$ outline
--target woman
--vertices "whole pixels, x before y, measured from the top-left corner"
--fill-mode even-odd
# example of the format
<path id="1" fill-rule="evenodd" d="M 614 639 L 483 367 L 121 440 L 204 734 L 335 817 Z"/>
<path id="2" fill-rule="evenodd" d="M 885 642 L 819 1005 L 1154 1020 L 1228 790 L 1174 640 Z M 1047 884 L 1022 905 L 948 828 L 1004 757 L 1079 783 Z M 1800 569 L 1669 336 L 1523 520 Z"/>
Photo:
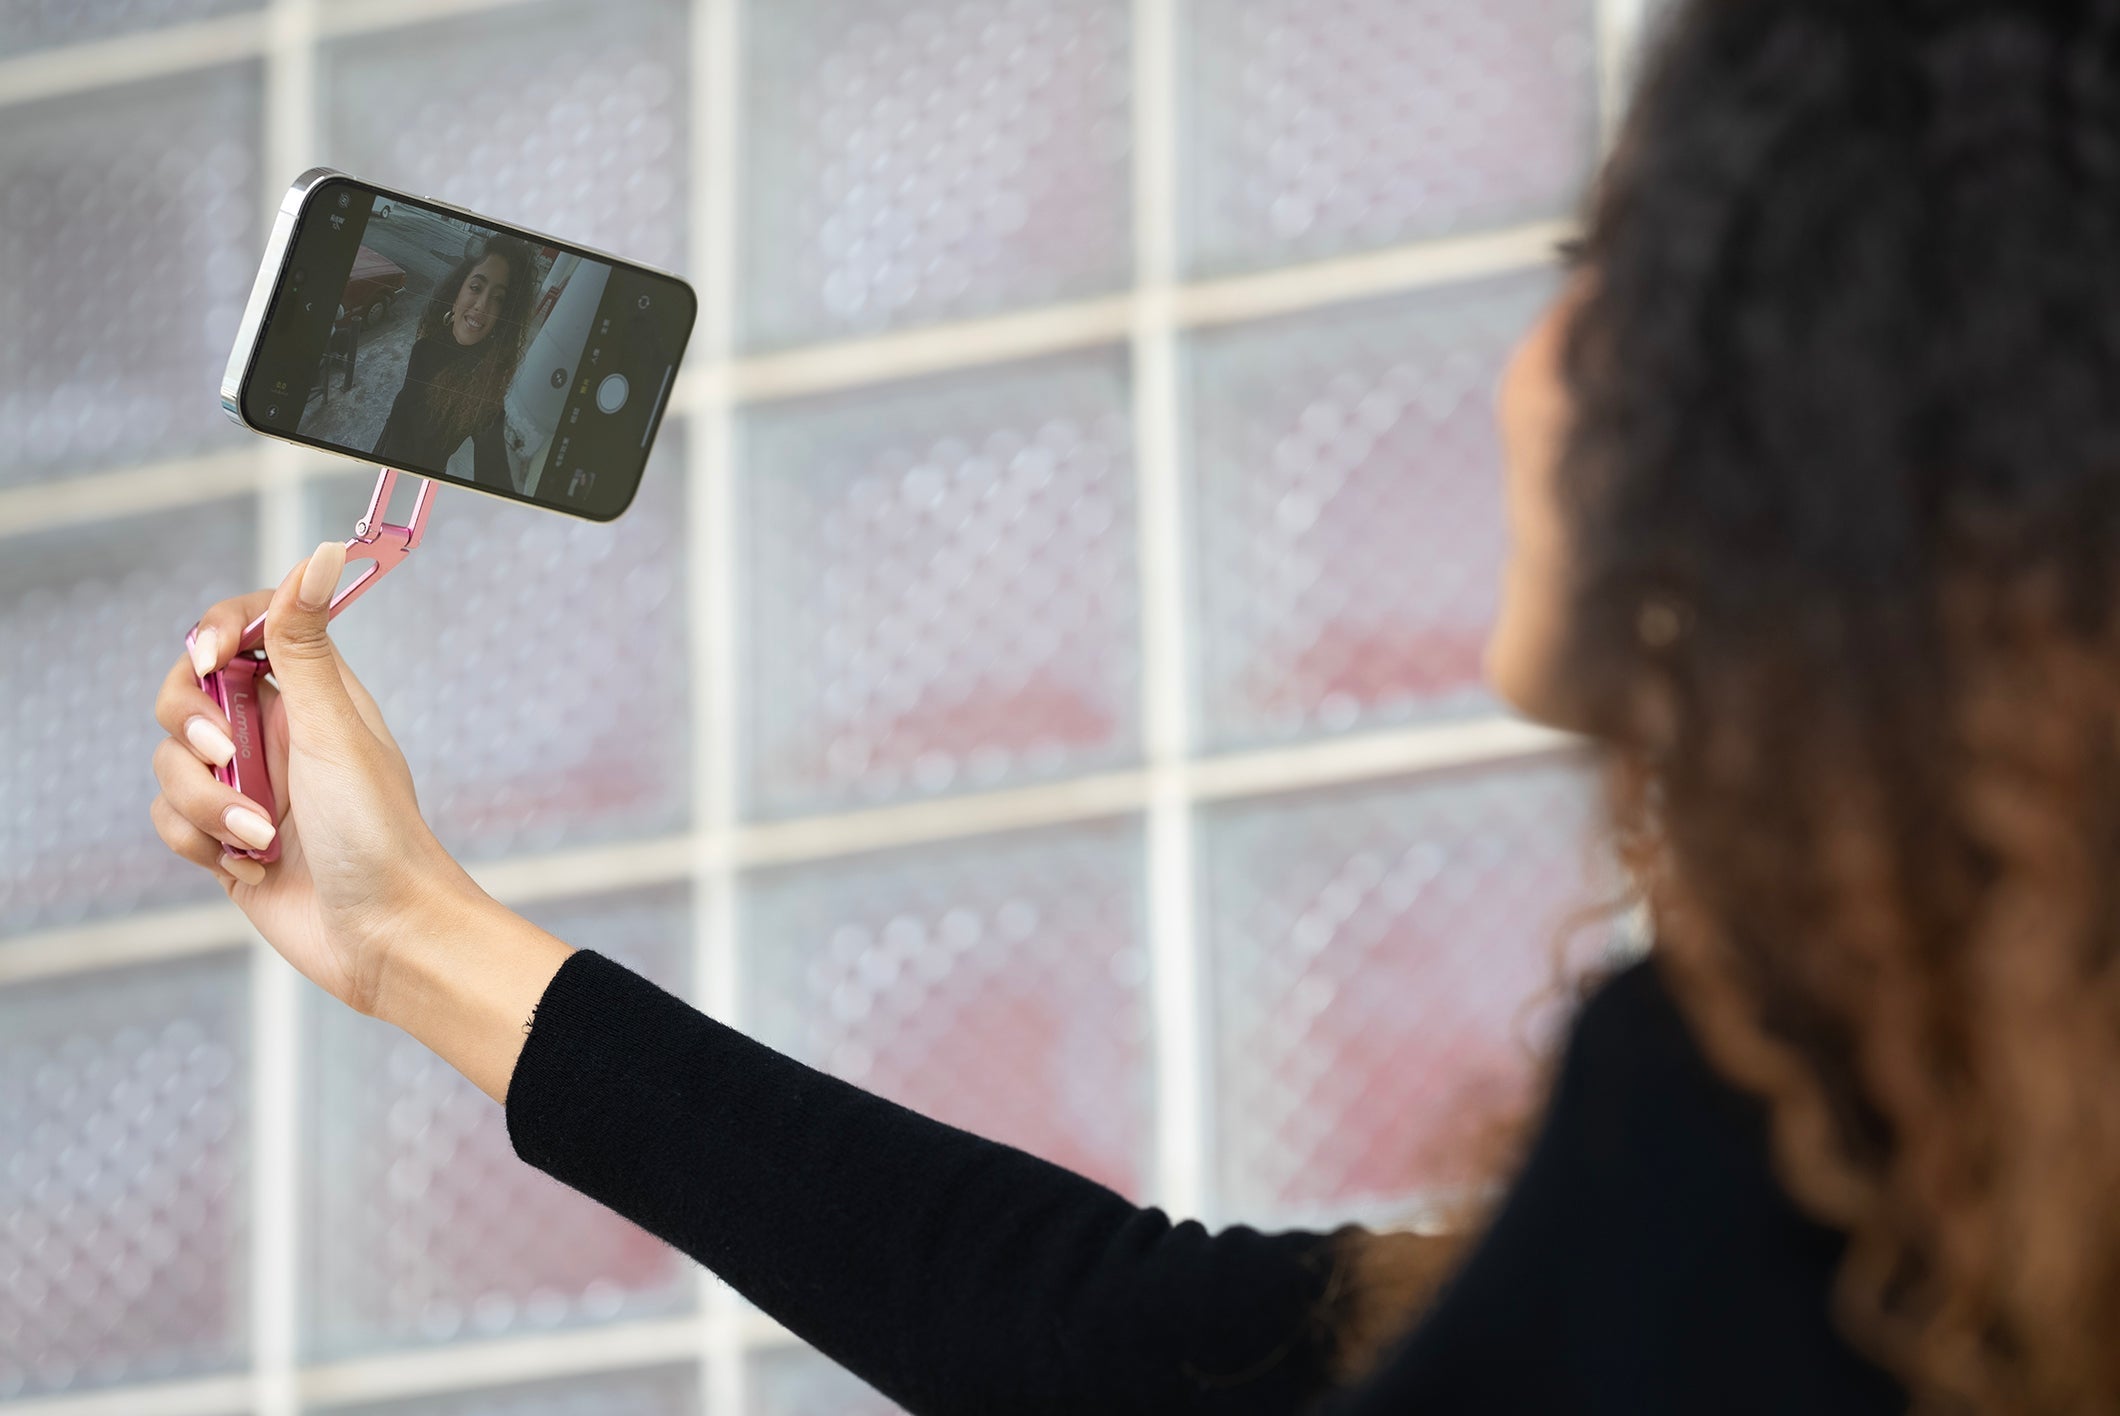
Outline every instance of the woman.
<path id="1" fill-rule="evenodd" d="M 387 466 L 441 470 L 468 438 L 473 448 L 473 481 L 504 490 L 514 489 L 502 428 L 504 398 L 523 354 L 529 316 L 537 290 L 531 247 L 516 238 L 491 235 L 439 282 L 420 315 L 402 386 L 373 452 Z"/>
<path id="2" fill-rule="evenodd" d="M 287 851 L 269 872 L 220 854 L 270 828 L 238 816 L 198 759 L 227 751 L 218 718 L 179 664 L 162 693 L 159 822 L 172 847 L 212 871 L 284 956 L 351 1006 L 397 1021 L 504 1102 L 518 1153 L 668 1238 L 914 1412 L 2120 1411 L 2120 869 L 2120 0 L 1695 0 L 1677 11 L 1592 205 L 1574 281 L 1515 356 L 1501 396 L 1512 547 L 1487 662 L 1496 689 L 1529 715 L 1589 734 L 1609 767 L 1613 833 L 1655 920 L 1655 947 L 1585 1003 L 1520 1172 L 1450 1275 L 1416 1242 L 1363 1233 L 1207 1235 L 1018 1153 L 927 1122 L 775 1056 L 593 954 L 572 951 L 482 896 L 421 825 L 402 756 L 323 632 L 337 549 L 326 545 L 270 596 Z M 211 610 L 207 662 L 217 662 L 262 593 Z"/>

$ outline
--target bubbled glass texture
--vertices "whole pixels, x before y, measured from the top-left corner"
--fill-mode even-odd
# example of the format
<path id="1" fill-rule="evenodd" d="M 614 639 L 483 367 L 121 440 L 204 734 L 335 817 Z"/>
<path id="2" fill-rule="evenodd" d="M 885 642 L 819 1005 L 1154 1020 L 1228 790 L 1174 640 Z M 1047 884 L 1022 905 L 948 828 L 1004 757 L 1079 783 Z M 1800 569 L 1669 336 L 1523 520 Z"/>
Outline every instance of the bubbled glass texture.
<path id="1" fill-rule="evenodd" d="M 1118 355 L 1100 353 L 1003 367 L 754 409 L 742 430 L 747 639 L 742 668 L 749 806 L 757 815 L 784 815 L 1040 781 L 1116 764 L 1136 756 L 1138 671 L 1135 502 L 1125 365 Z"/>
<path id="2" fill-rule="evenodd" d="M 963 317 L 1121 288 L 1131 273 L 1129 5 L 1120 0 L 773 0 L 747 9 L 744 319 L 750 347 L 772 347 Z"/>
<path id="3" fill-rule="evenodd" d="M 1549 274 L 1503 277 L 1198 334 L 1188 345 L 1198 614 L 1199 714 L 1205 746 L 1228 749 L 1492 710 L 1493 701 L 1482 685 L 1482 648 L 1494 615 L 1506 540 L 1493 392 L 1507 354 L 1549 294 Z"/>
<path id="4" fill-rule="evenodd" d="M 258 246 L 260 85 L 258 66 L 245 64 L 10 106 L 0 127 L 0 323 L 0 343 L 0 487 L 230 446 L 241 435 L 219 409 L 219 383 L 254 274 Z"/>
<path id="5" fill-rule="evenodd" d="M 94 0 L 0 0 L 0 58 L 57 45 L 81 43 L 259 8 L 263 0 Z"/>
<path id="6" fill-rule="evenodd" d="M 503 1110 L 473 1084 L 408 1035 L 312 995 L 307 1025 L 312 1044 L 304 1189 L 305 1348 L 311 1357 L 332 1358 L 390 1348 L 531 1333 L 669 1313 L 691 1305 L 690 1263 L 662 1242 L 516 1158 Z M 690 970 L 690 895 L 680 886 L 527 906 L 522 912 L 542 928 L 575 946 L 595 949 L 683 997 Z"/>
<path id="7" fill-rule="evenodd" d="M 1596 150 L 1595 0 L 1182 0 L 1186 75 L 1181 87 L 1182 251 L 1190 273 L 1212 275 L 1567 214 L 1587 178 Z"/>
<path id="8" fill-rule="evenodd" d="M 247 956 L 232 954 L 9 986 L 0 996 L 0 1400 L 224 1371 L 242 1365 L 248 1353 L 249 1056 Z"/>
<path id="9" fill-rule="evenodd" d="M 334 624 L 334 637 L 377 700 L 412 766 L 425 818 L 454 854 L 483 858 L 661 834 L 682 827 L 689 814 L 687 629 L 684 603 L 683 460 L 675 428 L 665 427 L 632 508 L 618 521 L 598 524 L 443 485 L 421 548 Z M 373 484 L 359 474 L 333 478 L 311 491 L 311 538 L 351 534 Z"/>
<path id="10" fill-rule="evenodd" d="M 1583 766 L 1564 762 L 1458 771 L 1410 781 L 1209 808 L 1201 828 L 1203 945 L 1211 984 L 1218 1202 L 1223 1214 L 1254 1222 L 1315 1222 L 1360 1206 L 1406 1200 L 1478 1178 L 1484 1127 L 1525 1101 L 1536 1056 L 1560 999 L 1564 915 L 1605 898 L 1614 881 L 1593 865 L 1594 785 Z M 1610 922 L 1569 937 L 1572 958 L 1610 943 Z"/>
<path id="11" fill-rule="evenodd" d="M 776 869 L 754 879 L 744 907 L 746 1023 L 755 1036 L 786 1053 L 947 1123 L 1026 1149 L 1131 1194 L 1141 1190 L 1150 1142 L 1148 957 L 1143 936 L 1140 830 L 1129 822 L 1037 831 Z"/>
<path id="12" fill-rule="evenodd" d="M 204 607 L 253 586 L 255 503 L 238 500 L 0 539 L 0 701 L 6 702 L 8 747 L 0 763 L 0 937 L 148 908 L 222 898 L 206 874 L 166 849 L 149 819 L 149 804 L 157 792 L 150 762 L 163 733 L 151 711 L 164 676 L 183 653 L 183 637 Z"/>
<path id="13" fill-rule="evenodd" d="M 687 1364 L 637 1371 L 613 1371 L 506 1386 L 408 1398 L 351 1407 L 312 1408 L 316 1416 L 698 1416 L 697 1365 Z"/>
<path id="14" fill-rule="evenodd" d="M 688 48 L 683 0 L 601 0 L 596 5 L 529 3 L 339 40 L 326 46 L 318 65 L 326 161 L 362 177 L 665 268 L 684 261 Z"/>
<path id="15" fill-rule="evenodd" d="M 901 1409 L 856 1377 L 811 1350 L 794 1346 L 753 1354 L 748 1372 L 750 1416 L 897 1416 Z"/>

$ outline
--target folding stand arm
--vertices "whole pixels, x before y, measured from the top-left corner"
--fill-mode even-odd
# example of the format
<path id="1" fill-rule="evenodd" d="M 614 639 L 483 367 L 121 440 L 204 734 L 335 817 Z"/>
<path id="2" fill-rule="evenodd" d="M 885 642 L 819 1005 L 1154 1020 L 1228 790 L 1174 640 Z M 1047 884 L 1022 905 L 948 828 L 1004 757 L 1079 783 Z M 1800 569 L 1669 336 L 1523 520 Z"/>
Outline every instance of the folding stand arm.
<path id="1" fill-rule="evenodd" d="M 261 723 L 258 717 L 258 683 L 271 669 L 263 643 L 265 616 L 261 615 L 245 628 L 231 662 L 199 680 L 202 688 L 228 716 L 237 753 L 228 764 L 214 769 L 216 778 L 256 802 L 267 819 L 277 821 L 275 796 L 269 777 Z M 384 520 L 399 471 L 381 467 L 367 510 L 346 543 L 347 560 L 369 562 L 354 580 L 336 589 L 327 614 L 334 618 L 421 543 L 436 484 L 422 478 L 407 525 L 391 524 Z M 266 850 L 230 851 L 268 864 L 278 858 L 280 847 L 277 837 Z M 186 639 L 188 649 L 196 629 Z"/>
<path id="2" fill-rule="evenodd" d="M 433 481 L 421 479 L 407 524 L 400 526 L 384 521 L 397 477 L 404 475 L 393 469 L 380 468 L 367 510 L 357 524 L 354 536 L 346 542 L 347 560 L 369 562 L 354 580 L 337 588 L 327 612 L 332 619 L 402 560 L 421 543 L 435 488 Z M 246 628 L 237 648 L 239 654 L 262 650 L 265 617 L 261 615 Z"/>

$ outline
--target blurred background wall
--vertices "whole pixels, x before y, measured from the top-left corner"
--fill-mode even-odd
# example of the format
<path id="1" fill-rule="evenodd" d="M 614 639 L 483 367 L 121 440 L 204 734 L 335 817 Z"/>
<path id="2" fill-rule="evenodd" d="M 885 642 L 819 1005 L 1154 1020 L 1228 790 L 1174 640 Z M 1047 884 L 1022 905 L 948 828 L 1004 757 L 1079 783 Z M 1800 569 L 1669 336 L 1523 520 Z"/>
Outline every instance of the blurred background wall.
<path id="1" fill-rule="evenodd" d="M 1210 1223 L 1396 1222 L 1468 1179 L 1463 1143 L 1492 1108 L 1522 1097 L 1559 914 L 1591 893 L 1590 788 L 1569 744 L 1508 719 L 1477 681 L 1503 537 L 1489 399 L 1501 356 L 1554 285 L 1552 251 L 1605 138 L 1642 16 L 1634 0 L 181 0 L 177 0 L 0 0 L 0 907 L 0 1409 L 12 1413 L 865 1413 L 889 1408 L 657 1242 L 515 1161 L 497 1108 L 412 1043 L 315 996 L 148 827 L 153 690 L 206 603 L 277 578 L 321 537 L 348 531 L 369 474 L 225 423 L 215 391 L 278 192 L 319 162 L 679 270 L 701 288 L 706 311 L 640 500 L 611 527 L 449 491 L 420 553 L 338 630 L 409 751 L 431 821 L 493 891 L 566 939 L 610 953 L 796 1056 Z"/>

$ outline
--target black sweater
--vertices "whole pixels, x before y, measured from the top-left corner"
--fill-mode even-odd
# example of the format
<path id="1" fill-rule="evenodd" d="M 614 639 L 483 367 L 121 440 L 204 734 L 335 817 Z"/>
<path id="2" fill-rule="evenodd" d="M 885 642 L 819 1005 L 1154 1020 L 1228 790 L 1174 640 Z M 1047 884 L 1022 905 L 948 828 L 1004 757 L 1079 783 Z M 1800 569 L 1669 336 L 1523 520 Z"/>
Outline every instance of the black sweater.
<path id="1" fill-rule="evenodd" d="M 1884 1414 L 1906 1408 L 1898 1388 L 1838 1340 L 1825 1304 L 1842 1240 L 1798 1214 L 1771 1177 L 1761 1110 L 1707 1067 L 1650 965 L 1622 971 L 1584 1006 L 1529 1159 L 1487 1232 L 1422 1322 L 1359 1390 L 1328 1391 L 1331 1334 L 1320 1309 L 1332 1263 L 1330 1236 L 1177 1224 L 1065 1169 L 925 1118 L 811 1069 L 719 1024 L 603 956 L 580 950 L 563 965 L 540 1002 L 506 1100 L 507 1123 L 518 1155 L 691 1254 L 796 1333 L 915 1413 L 1221 1413 L 1260 1416 L 1539 1412 Z"/>
<path id="2" fill-rule="evenodd" d="M 464 439 L 450 437 L 438 426 L 431 407 L 431 387 L 439 375 L 478 358 L 479 346 L 462 346 L 446 333 L 415 340 L 408 355 L 405 376 L 372 454 L 381 463 L 426 475 L 440 473 Z M 473 481 L 480 485 L 513 489 L 502 430 L 502 409 L 496 404 L 491 415 L 470 435 L 473 446 Z"/>

